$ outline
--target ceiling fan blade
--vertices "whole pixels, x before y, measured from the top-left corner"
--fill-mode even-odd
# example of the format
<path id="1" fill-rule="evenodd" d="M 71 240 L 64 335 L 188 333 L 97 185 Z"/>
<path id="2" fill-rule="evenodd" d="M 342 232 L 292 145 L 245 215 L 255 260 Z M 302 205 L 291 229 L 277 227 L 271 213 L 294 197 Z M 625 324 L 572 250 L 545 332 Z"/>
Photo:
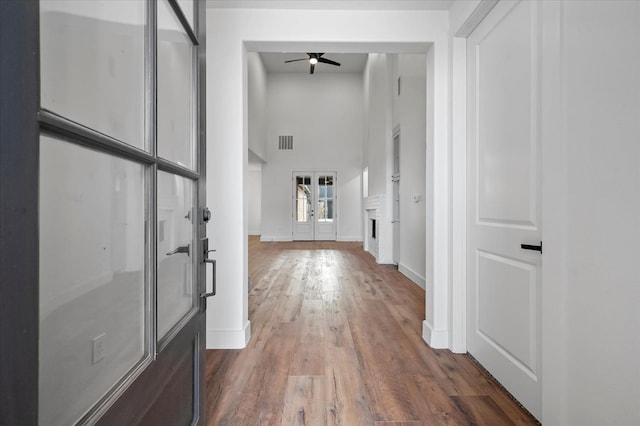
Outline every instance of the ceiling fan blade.
<path id="1" fill-rule="evenodd" d="M 305 61 L 309 59 L 307 58 L 302 58 L 300 59 L 287 60 L 283 62 L 285 63 L 295 62 L 298 61 Z"/>
<path id="2" fill-rule="evenodd" d="M 314 64 L 310 64 L 310 74 L 314 74 L 315 66 Z"/>
<path id="3" fill-rule="evenodd" d="M 328 64 L 336 66 L 341 66 L 341 64 L 337 62 L 324 58 L 318 58 L 318 60 L 319 62 Z"/>

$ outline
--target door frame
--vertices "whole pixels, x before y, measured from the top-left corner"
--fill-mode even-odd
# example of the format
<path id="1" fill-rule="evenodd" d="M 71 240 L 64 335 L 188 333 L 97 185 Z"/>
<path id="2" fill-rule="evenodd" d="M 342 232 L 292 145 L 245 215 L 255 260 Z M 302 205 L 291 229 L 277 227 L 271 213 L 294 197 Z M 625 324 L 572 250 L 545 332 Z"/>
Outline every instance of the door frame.
<path id="1" fill-rule="evenodd" d="M 467 247 L 467 132 L 466 120 L 467 107 L 467 39 L 473 31 L 484 19 L 500 0 L 482 0 L 478 4 L 466 11 L 465 17 L 457 28 L 451 28 L 453 33 L 452 42 L 452 182 L 452 289 L 451 334 L 450 349 L 455 353 L 467 353 L 467 348 L 467 263 L 466 259 Z"/>
<path id="2" fill-rule="evenodd" d="M 41 111 L 40 92 L 40 13 L 38 1 L 7 0 L 0 3 L 0 91 L 3 95 L 0 101 L 0 213 L 0 341 L 0 424 L 38 424 L 39 348 L 39 178 L 40 136 L 43 129 L 58 135 L 74 136 L 77 142 L 87 138 L 103 147 L 105 153 L 134 158 L 141 164 L 153 164 L 153 172 L 160 166 L 162 170 L 195 179 L 199 182 L 195 204 L 199 213 L 206 200 L 206 108 L 205 84 L 206 72 L 206 8 L 203 0 L 196 0 L 198 13 L 194 18 L 197 34 L 189 33 L 195 44 L 194 65 L 196 65 L 194 84 L 196 118 L 194 135 L 199 153 L 198 171 L 187 170 L 163 160 L 153 160 L 147 154 L 138 154 L 136 149 L 110 143 L 110 139 L 79 128 L 66 120 Z M 156 359 L 159 349 L 169 350 L 171 346 L 178 345 L 191 333 L 197 334 L 194 352 L 194 393 L 199 392 L 199 399 L 193 401 L 194 424 L 206 423 L 206 381 L 198 379 L 204 374 L 206 362 L 204 313 L 199 296 L 195 302 L 196 313 L 187 321 L 183 319 L 184 332 L 176 332 L 168 339 L 157 342 L 153 320 L 148 329 L 154 338 L 145 340 L 145 347 L 151 342 L 152 350 L 147 360 L 140 362 L 118 389 L 111 389 L 107 403 L 97 401 L 91 415 L 107 413 L 107 418 L 87 417 L 100 423 L 121 416 L 113 407 L 124 408 L 132 416 L 130 405 L 122 404 L 126 396 L 159 383 L 156 372 L 146 368 Z M 198 238 L 197 264 L 201 265 L 204 257 L 202 251 L 207 223 L 199 217 L 194 231 Z M 205 290 L 206 271 L 203 266 L 198 268 L 194 290 L 199 294 Z M 157 401 L 151 394 L 136 398 L 142 415 Z M 174 0 L 168 1 L 182 22 L 186 19 Z M 163 368 L 169 367 L 176 357 L 167 356 L 161 363 Z M 146 239 L 154 237 L 155 222 L 147 226 L 151 233 Z M 155 121 L 144 125 L 155 128 Z M 144 73 L 154 72 L 148 66 Z M 151 194 L 153 205 L 156 196 Z"/>
<path id="3" fill-rule="evenodd" d="M 37 425 L 38 400 L 39 260 L 38 238 L 39 168 L 39 126 L 37 115 L 40 105 L 39 86 L 39 31 L 32 30 L 39 27 L 39 3 L 11 0 L 0 2 L 0 93 L 0 156 L 0 272 L 0 408 L 0 424 Z"/>

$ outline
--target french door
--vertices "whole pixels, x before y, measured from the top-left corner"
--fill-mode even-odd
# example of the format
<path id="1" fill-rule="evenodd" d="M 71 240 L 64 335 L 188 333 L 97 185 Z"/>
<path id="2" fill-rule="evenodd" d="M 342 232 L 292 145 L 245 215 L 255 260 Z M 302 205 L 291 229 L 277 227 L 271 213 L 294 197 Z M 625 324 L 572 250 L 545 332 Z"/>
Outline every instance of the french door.
<path id="1" fill-rule="evenodd" d="M 316 240 L 336 240 L 337 220 L 336 210 L 337 206 L 336 177 L 336 172 L 293 172 L 293 197 L 292 232 L 294 241 L 299 240 L 307 241 Z"/>
<path id="2" fill-rule="evenodd" d="M 2 424 L 47 425 L 90 424 L 204 424 L 205 298 L 204 266 L 206 242 L 204 106 L 204 2 L 199 0 L 56 1 L 27 2 L 10 0 L 2 2 L 2 142 L 13 157 L 10 187 L 3 182 L 2 211 L 12 205 L 29 213 L 22 218 L 15 214 L 2 214 L 2 300 L 17 307 L 2 314 Z M 12 226 L 25 231 L 21 240 L 4 237 L 4 230 Z M 5 60 L 5 47 L 12 53 L 12 64 Z M 28 261 L 29 268 L 7 268 Z M 9 165 L 3 148 L 2 169 Z M 9 290 L 5 278 L 19 287 Z M 10 242 L 16 250 L 5 250 Z"/>
<path id="3" fill-rule="evenodd" d="M 468 351 L 537 418 L 541 418 L 541 275 L 542 261 L 540 187 L 539 90 L 539 3 L 523 1 L 500 1 L 467 39 L 467 69 L 468 91 L 467 105 L 468 157 L 468 222 L 467 231 Z"/>

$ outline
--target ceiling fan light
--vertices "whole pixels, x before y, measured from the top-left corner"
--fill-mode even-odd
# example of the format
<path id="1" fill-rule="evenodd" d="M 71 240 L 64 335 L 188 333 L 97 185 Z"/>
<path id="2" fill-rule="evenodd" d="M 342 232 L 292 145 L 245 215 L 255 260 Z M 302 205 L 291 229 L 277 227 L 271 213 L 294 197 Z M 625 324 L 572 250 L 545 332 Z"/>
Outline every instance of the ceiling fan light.
<path id="1" fill-rule="evenodd" d="M 318 63 L 318 59 L 316 58 L 310 58 L 309 60 L 310 64 L 315 65 Z"/>

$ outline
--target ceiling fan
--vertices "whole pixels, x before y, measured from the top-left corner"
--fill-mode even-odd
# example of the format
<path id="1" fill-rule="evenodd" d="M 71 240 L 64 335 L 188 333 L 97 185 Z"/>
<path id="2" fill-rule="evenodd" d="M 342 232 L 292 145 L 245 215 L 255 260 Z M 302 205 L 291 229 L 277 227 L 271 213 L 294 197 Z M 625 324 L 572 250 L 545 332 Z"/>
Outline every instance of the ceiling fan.
<path id="1" fill-rule="evenodd" d="M 339 63 L 322 57 L 325 53 L 307 53 L 308 58 L 295 59 L 291 60 L 283 61 L 287 63 L 299 61 L 309 61 L 310 67 L 310 74 L 314 74 L 315 65 L 319 63 L 323 63 L 338 66 L 342 65 Z"/>

